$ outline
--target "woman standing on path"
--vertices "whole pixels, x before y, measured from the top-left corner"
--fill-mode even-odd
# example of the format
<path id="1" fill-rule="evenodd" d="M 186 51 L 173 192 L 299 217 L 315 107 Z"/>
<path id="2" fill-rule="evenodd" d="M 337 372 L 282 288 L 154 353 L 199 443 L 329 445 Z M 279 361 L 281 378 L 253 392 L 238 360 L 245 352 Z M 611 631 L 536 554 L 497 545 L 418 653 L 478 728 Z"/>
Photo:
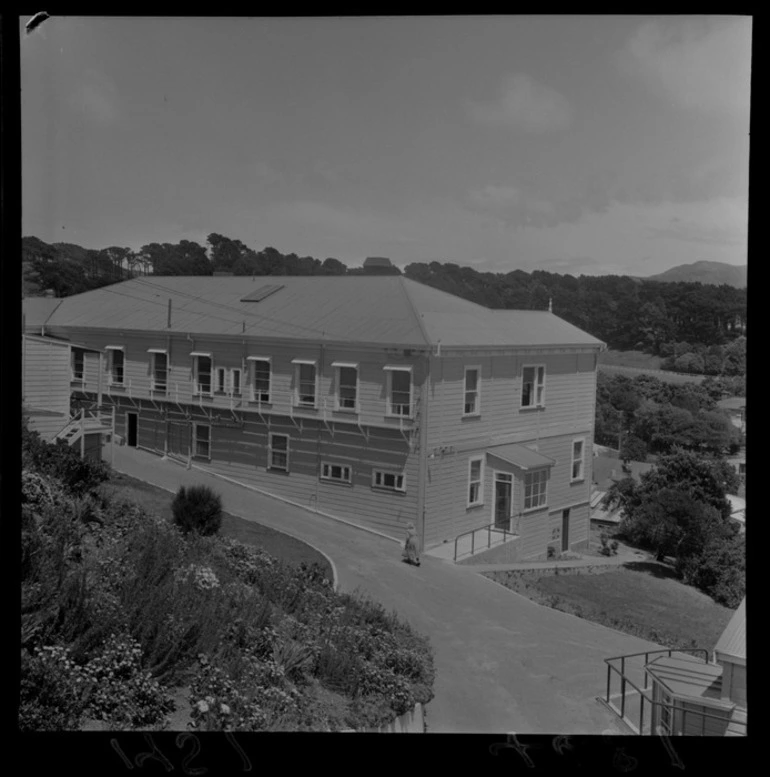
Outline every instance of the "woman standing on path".
<path id="1" fill-rule="evenodd" d="M 409 563 L 419 566 L 420 564 L 416 532 L 413 522 L 407 525 L 407 531 L 403 556 L 404 560 Z"/>

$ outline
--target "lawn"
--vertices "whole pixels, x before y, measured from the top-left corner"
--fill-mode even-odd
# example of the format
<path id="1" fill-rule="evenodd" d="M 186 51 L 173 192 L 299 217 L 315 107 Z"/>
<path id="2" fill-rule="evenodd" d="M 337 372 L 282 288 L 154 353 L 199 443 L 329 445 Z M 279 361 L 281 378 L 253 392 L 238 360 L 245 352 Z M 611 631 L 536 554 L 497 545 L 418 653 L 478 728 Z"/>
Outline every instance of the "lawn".
<path id="1" fill-rule="evenodd" d="M 668 647 L 698 647 L 712 650 L 734 612 L 716 603 L 708 596 L 678 581 L 669 566 L 651 561 L 627 563 L 617 570 L 594 574 L 566 574 L 543 576 L 506 571 L 486 573 L 488 577 L 535 601 L 578 616 Z"/>
<path id="2" fill-rule="evenodd" d="M 638 368 L 650 370 L 660 370 L 661 357 L 645 353 L 637 350 L 625 351 L 619 351 L 609 349 L 599 354 L 599 363 L 602 365 L 609 365 Z"/>
<path id="3" fill-rule="evenodd" d="M 297 566 L 304 562 L 309 565 L 316 563 L 320 565 L 329 579 L 333 578 L 331 567 L 325 556 L 302 541 L 281 532 L 251 521 L 224 512 L 222 524 L 219 534 L 259 548 L 278 559 Z M 109 490 L 116 495 L 136 502 L 149 512 L 172 519 L 171 503 L 174 495 L 165 490 L 120 473 L 113 473 L 109 483 Z"/>

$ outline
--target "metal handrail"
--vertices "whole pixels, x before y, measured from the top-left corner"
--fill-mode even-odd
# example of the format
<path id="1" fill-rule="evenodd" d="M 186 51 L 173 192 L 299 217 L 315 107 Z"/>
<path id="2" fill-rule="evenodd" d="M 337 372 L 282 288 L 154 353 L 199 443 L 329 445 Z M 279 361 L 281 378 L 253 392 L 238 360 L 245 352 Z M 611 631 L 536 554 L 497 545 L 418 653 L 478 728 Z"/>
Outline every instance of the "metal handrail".
<path id="1" fill-rule="evenodd" d="M 471 535 L 472 541 L 471 555 L 473 555 L 475 551 L 475 532 L 486 529 L 488 533 L 488 548 L 491 548 L 491 533 L 493 528 L 497 531 L 502 532 L 504 536 L 504 541 L 506 541 L 509 534 L 513 537 L 516 533 L 498 526 L 494 522 L 482 525 L 476 528 L 462 533 L 456 536 L 454 542 L 454 560 L 456 563 L 457 557 L 458 540 L 465 536 Z"/>
<path id="2" fill-rule="evenodd" d="M 614 661 L 645 656 L 645 664 L 650 655 L 654 655 L 667 653 L 670 658 L 672 652 L 683 653 L 698 653 L 703 654 L 708 662 L 709 651 L 704 648 L 666 648 L 623 655 L 604 659 L 606 663 Z"/>
<path id="3" fill-rule="evenodd" d="M 650 655 L 680 653 L 703 653 L 708 657 L 710 651 L 700 648 L 687 648 L 677 649 L 671 648 L 637 653 L 605 659 L 608 668 L 607 675 L 607 693 L 605 701 L 610 708 L 618 711 L 611 701 L 611 677 L 614 670 L 621 678 L 621 695 L 619 715 L 625 721 L 625 707 L 626 685 L 630 685 L 640 696 L 640 704 L 638 734 L 642 735 L 644 731 L 644 701 L 651 706 L 650 721 L 650 734 L 657 733 L 652 731 L 652 711 L 656 706 L 669 708 L 673 714 L 677 710 L 682 711 L 682 730 L 685 731 L 686 717 L 689 711 L 684 707 L 677 707 L 675 702 L 669 703 L 654 701 L 648 693 L 648 672 L 644 672 L 645 684 L 644 689 L 639 688 L 634 681 L 625 676 L 625 659 L 645 656 L 645 667 Z M 745 730 L 747 723 L 743 721 L 727 720 L 721 716 L 703 711 L 689 710 L 690 715 L 700 715 L 702 720 L 702 734 L 705 734 L 706 718 L 717 720 L 728 725 L 742 726 Z M 610 662 L 618 660 L 622 661 L 620 670 Z"/>
<path id="4" fill-rule="evenodd" d="M 319 397 L 314 406 L 298 404 L 295 391 L 270 392 L 270 402 L 255 398 L 250 385 L 243 384 L 238 394 L 230 388 L 223 392 L 216 392 L 212 382 L 211 391 L 204 393 L 199 392 L 194 382 L 167 381 L 165 390 L 154 386 L 152 378 L 148 377 L 145 384 L 128 379 L 118 384 L 106 382 L 103 393 L 127 396 L 131 398 L 164 398 L 178 403 L 221 405 L 220 400 L 226 400 L 230 409 L 242 408 L 293 416 L 312 417 L 339 421 L 349 417 L 352 423 L 364 416 L 382 416 L 383 420 L 374 424 L 390 428 L 413 428 L 417 420 L 418 400 L 409 404 L 409 415 L 390 413 L 390 402 L 386 398 L 378 408 L 362 407 L 359 399 L 355 408 L 339 408 L 336 397 Z M 94 381 L 83 380 L 78 387 L 81 392 L 94 393 Z M 365 425 L 373 425 L 368 419 Z"/>

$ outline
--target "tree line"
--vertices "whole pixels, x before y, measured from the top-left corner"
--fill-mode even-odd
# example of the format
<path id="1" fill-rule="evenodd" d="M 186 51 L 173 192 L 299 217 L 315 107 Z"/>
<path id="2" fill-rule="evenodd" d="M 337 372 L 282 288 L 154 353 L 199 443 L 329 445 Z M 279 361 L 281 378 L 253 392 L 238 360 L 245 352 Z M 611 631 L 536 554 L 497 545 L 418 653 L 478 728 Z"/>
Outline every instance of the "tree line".
<path id="1" fill-rule="evenodd" d="M 746 331 L 746 290 L 724 285 L 653 281 L 617 275 L 576 277 L 538 270 L 529 273 L 519 269 L 506 273 L 490 273 L 451 263 L 410 263 L 403 271 L 404 276 L 488 307 L 511 309 L 547 309 L 551 304 L 554 313 L 607 343 L 610 348 L 621 350 L 636 349 L 665 357 L 670 368 L 721 375 L 726 361 L 732 371 L 734 360 L 726 348 Z M 150 243 L 137 250 L 114 246 L 96 250 L 65 243 L 48 244 L 34 237 L 22 238 L 23 293 L 32 296 L 51 291 L 56 296 L 67 296 L 138 275 L 211 275 L 217 271 L 241 275 L 345 275 L 365 273 L 364 268 L 350 268 L 337 259 L 285 254 L 270 246 L 257 252 L 240 241 L 212 232 L 204 245 L 186 239 L 176 243 Z M 377 272 L 402 273 L 397 267 L 379 268 Z"/>
<path id="2" fill-rule="evenodd" d="M 597 396 L 595 426 L 595 442 L 620 449 L 620 457 L 625 461 L 645 461 L 648 455 L 666 455 L 680 449 L 710 457 L 718 457 L 738 451 L 744 442 L 742 433 L 731 422 L 728 414 L 716 405 L 726 392 L 716 380 L 705 384 L 688 383 L 673 384 L 645 374 L 632 378 L 625 375 L 612 375 L 599 371 L 597 375 Z"/>

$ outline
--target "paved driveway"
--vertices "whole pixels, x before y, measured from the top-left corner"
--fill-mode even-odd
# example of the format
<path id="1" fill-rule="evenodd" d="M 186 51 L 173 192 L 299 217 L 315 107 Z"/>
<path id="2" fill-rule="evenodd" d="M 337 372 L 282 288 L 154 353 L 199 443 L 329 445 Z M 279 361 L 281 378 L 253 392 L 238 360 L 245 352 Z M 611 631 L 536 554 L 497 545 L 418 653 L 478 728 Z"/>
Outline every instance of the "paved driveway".
<path id="1" fill-rule="evenodd" d="M 607 679 L 603 658 L 657 648 L 653 644 L 533 603 L 470 569 L 425 556 L 419 569 L 402 563 L 400 546 L 395 542 L 268 497 L 195 469 L 189 470 L 146 452 L 120 447 L 115 450 L 115 468 L 124 473 L 175 491 L 182 484 L 208 483 L 222 495 L 224 508 L 229 512 L 303 538 L 333 559 L 342 591 L 361 590 L 397 612 L 431 640 L 435 650 L 437 674 L 434 699 L 427 708 L 429 732 L 480 733 L 558 733 L 581 734 L 624 733 L 611 714 L 594 699 L 603 693 Z"/>

